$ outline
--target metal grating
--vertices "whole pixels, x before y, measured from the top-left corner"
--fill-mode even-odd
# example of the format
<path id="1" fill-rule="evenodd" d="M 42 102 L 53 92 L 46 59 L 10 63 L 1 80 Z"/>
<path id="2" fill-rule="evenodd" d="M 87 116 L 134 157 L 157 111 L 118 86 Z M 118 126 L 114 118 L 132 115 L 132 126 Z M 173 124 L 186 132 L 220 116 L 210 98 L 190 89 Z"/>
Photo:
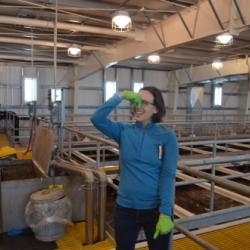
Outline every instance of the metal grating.
<path id="1" fill-rule="evenodd" d="M 85 235 L 84 231 L 85 229 L 84 222 L 80 222 L 82 223 L 78 223 L 73 226 L 69 226 L 66 228 L 66 232 L 64 236 L 56 242 L 59 250 L 107 250 L 114 249 L 115 245 L 113 241 L 109 238 L 105 239 L 104 241 L 100 242 L 90 245 L 85 245 L 81 244 L 85 241 Z M 97 229 L 95 226 L 95 236 L 97 236 Z"/>
<path id="2" fill-rule="evenodd" d="M 218 230 L 206 233 L 199 235 L 200 237 L 210 243 L 216 247 L 221 250 L 246 250 L 250 249 L 250 223 L 246 223 L 244 224 L 238 225 Z M 184 239 L 175 240 L 173 250 L 189 249 L 196 250 L 202 250 L 204 249 L 189 239 L 187 238 L 182 238 Z"/>
<path id="3" fill-rule="evenodd" d="M 216 247 L 221 250 L 250 250 L 250 239 L 249 235 L 250 229 L 250 223 L 246 223 L 210 232 L 199 235 L 202 239 L 207 241 Z M 63 250 L 113 250 L 115 245 L 113 241 L 108 238 L 102 242 L 87 246 L 82 245 L 82 242 L 84 242 L 84 232 L 83 234 L 84 227 L 84 223 L 79 223 L 71 227 L 67 228 L 65 236 L 57 241 L 58 249 Z M 202 250 L 204 249 L 191 240 L 187 238 L 181 238 L 183 239 L 174 240 L 173 250 Z M 143 247 L 139 250 L 148 250 L 148 247 Z"/>

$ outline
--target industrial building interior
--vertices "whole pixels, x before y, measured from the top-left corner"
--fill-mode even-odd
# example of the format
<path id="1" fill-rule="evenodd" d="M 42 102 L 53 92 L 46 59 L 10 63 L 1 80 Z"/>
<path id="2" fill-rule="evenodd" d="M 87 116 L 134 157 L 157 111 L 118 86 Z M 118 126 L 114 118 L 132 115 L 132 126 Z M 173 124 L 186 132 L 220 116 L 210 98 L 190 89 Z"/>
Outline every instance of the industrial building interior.
<path id="1" fill-rule="evenodd" d="M 96 109 L 116 92 L 126 90 L 136 91 L 145 86 L 154 86 L 160 89 L 163 95 L 167 112 L 161 125 L 174 131 L 178 139 L 180 156 L 177 167 L 175 190 L 174 229 L 172 236 L 172 249 L 224 249 L 245 250 L 250 249 L 250 63 L 250 0 L 244 0 L 85 0 L 0 0 L 0 201 L 0 249 L 9 250 L 31 249 L 36 250 L 100 250 L 114 250 L 114 213 L 116 194 L 119 187 L 119 147 L 117 143 L 106 137 L 93 126 L 89 119 Z M 133 123 L 130 103 L 125 101 L 109 115 L 112 120 Z M 148 249 L 143 230 L 137 240 L 136 249 Z M 115 22 L 118 14 L 126 20 L 121 25 Z M 46 206 L 56 214 L 42 214 Z"/>

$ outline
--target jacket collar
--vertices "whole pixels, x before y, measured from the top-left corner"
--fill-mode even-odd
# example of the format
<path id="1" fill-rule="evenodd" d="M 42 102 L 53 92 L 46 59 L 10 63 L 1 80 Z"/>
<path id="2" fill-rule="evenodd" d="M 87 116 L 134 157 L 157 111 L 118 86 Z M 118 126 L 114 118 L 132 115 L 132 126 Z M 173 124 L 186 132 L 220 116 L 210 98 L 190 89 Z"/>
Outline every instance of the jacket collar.
<path id="1" fill-rule="evenodd" d="M 153 128 L 157 125 L 156 124 L 151 122 L 149 123 L 148 123 L 144 128 L 143 123 L 139 122 L 134 123 L 136 124 L 136 127 L 140 128 L 149 129 Z"/>

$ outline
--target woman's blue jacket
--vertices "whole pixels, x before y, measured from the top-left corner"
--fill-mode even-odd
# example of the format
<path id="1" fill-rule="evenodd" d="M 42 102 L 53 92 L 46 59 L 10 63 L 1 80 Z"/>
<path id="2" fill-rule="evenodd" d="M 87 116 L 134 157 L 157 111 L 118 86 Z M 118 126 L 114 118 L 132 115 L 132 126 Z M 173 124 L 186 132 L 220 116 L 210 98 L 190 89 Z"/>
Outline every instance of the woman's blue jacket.
<path id="1" fill-rule="evenodd" d="M 120 181 L 117 199 L 117 203 L 124 207 L 138 209 L 146 209 L 159 208 L 159 212 L 172 216 L 173 212 L 176 167 L 178 158 L 178 146 L 176 136 L 172 131 L 157 124 L 151 123 L 144 127 L 138 122 L 131 124 L 111 121 L 108 116 L 119 104 L 124 99 L 116 94 L 100 107 L 96 111 L 90 118 L 95 127 L 108 137 L 113 139 L 119 144 L 120 150 Z"/>

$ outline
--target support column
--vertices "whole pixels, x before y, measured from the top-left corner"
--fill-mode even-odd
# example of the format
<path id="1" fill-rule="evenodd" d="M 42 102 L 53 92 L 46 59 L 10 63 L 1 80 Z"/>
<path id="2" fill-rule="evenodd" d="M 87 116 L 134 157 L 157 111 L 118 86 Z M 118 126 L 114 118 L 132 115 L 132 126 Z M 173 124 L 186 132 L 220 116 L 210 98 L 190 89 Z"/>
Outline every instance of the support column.
<path id="1" fill-rule="evenodd" d="M 79 114 L 79 88 L 78 71 L 78 67 L 74 66 L 72 72 L 72 78 L 73 82 L 72 80 L 73 85 L 72 83 L 73 91 L 73 114 L 75 115 Z"/>
<path id="2" fill-rule="evenodd" d="M 244 80 L 246 81 L 240 81 L 239 84 L 240 88 L 239 95 L 240 93 L 239 100 L 239 104 L 240 114 L 242 114 L 242 116 L 238 118 L 243 122 L 241 123 L 246 124 L 248 121 L 250 101 L 250 81 L 248 80 Z"/>
<path id="3" fill-rule="evenodd" d="M 176 115 L 177 113 L 178 104 L 179 102 L 178 103 L 179 97 L 179 85 L 177 81 L 175 81 L 174 86 L 174 98 L 173 103 L 174 101 L 173 110 L 173 115 Z"/>
<path id="4" fill-rule="evenodd" d="M 250 79 L 248 79 L 247 83 L 246 81 L 247 86 L 247 90 L 246 94 L 247 93 L 245 106 L 244 111 L 244 113 L 246 116 L 249 115 L 250 100 Z"/>
<path id="5" fill-rule="evenodd" d="M 179 84 L 175 75 L 177 73 L 175 72 L 168 72 L 167 75 L 167 84 L 166 82 L 167 88 L 167 103 L 166 101 L 167 109 L 167 115 L 169 115 L 169 118 L 172 120 L 177 113 L 178 104 L 179 94 Z"/>

